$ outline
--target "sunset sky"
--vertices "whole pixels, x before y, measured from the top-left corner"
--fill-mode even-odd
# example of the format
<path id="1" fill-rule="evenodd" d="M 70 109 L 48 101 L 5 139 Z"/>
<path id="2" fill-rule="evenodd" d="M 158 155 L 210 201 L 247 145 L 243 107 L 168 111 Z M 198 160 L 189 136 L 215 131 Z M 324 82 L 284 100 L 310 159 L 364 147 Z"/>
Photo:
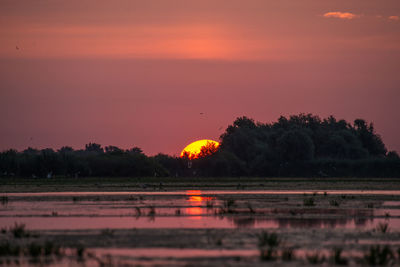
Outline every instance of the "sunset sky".
<path id="1" fill-rule="evenodd" d="M 389 150 L 400 150 L 400 0 L 337 0 L 333 1 L 309 0 L 250 0 L 246 1 L 196 0 L 150 0 L 144 1 L 122 0 L 115 1 L 95 0 L 66 1 L 48 0 L 1 0 L 0 8 L 0 150 L 11 148 L 22 150 L 29 146 L 40 148 L 50 147 L 56 149 L 67 144 L 77 149 L 90 142 L 129 148 L 139 145 L 149 156 L 159 152 L 178 155 L 187 144 L 198 139 L 218 139 L 225 129 L 236 117 L 245 115 L 263 122 L 276 121 L 280 115 L 311 113 L 324 117 L 331 115 L 351 121 L 358 117 L 374 122 L 376 130 L 382 137 Z"/>

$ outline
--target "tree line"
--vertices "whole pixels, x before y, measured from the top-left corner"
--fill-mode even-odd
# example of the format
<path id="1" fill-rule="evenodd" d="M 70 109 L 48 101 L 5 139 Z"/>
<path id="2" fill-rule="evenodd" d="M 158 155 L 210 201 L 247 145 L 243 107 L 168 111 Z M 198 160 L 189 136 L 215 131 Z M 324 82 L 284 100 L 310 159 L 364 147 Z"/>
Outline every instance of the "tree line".
<path id="1" fill-rule="evenodd" d="M 246 117 L 238 117 L 225 131 L 220 138 L 220 146 L 204 146 L 198 158 L 178 157 L 162 154 L 150 157 L 145 155 L 141 149 L 137 147 L 125 150 L 114 146 L 103 147 L 99 144 L 93 143 L 86 144 L 84 149 L 76 150 L 70 147 L 63 147 L 56 151 L 50 148 L 40 150 L 29 147 L 23 151 L 7 150 L 0 153 L 0 174 L 4 177 L 120 177 L 175 176 L 179 177 L 200 176 L 272 176 L 343 177 L 400 177 L 400 157 L 395 151 L 388 151 L 380 136 L 376 133 L 372 123 L 368 123 L 364 120 L 358 119 L 351 124 L 344 120 L 338 120 L 332 116 L 323 119 L 311 114 L 301 114 L 288 117 L 282 116 L 274 123 L 260 123 Z"/>

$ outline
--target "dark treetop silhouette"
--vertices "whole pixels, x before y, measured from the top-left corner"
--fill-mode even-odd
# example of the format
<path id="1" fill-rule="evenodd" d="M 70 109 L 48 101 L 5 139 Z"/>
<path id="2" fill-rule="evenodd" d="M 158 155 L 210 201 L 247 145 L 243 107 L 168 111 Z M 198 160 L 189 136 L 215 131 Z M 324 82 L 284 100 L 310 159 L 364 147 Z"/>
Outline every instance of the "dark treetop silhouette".
<path id="1" fill-rule="evenodd" d="M 92 176 L 236 176 L 351 176 L 400 177 L 400 158 L 395 151 L 388 152 L 380 136 L 376 134 L 372 124 L 360 119 L 351 124 L 343 120 L 337 120 L 332 116 L 322 119 L 310 114 L 301 114 L 288 117 L 280 117 L 276 123 L 257 123 L 246 117 L 237 118 L 220 137 L 221 147 L 204 147 L 199 159 L 180 158 L 162 154 L 151 157 L 146 156 L 141 149 L 136 147 L 126 150 L 113 146 L 102 147 L 98 144 L 88 143 L 83 150 L 74 150 L 70 147 L 63 147 L 57 151 L 50 149 L 40 150 L 29 148 L 21 152 L 10 150 L 0 152 L 0 172 L 3 177 L 47 177 L 60 176 L 69 177 Z"/>

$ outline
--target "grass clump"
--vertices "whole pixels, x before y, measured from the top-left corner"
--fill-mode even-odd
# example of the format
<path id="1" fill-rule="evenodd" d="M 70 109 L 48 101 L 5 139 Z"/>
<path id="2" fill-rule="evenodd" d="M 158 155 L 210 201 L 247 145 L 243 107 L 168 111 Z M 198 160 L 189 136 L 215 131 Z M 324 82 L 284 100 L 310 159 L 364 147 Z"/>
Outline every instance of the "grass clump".
<path id="1" fill-rule="evenodd" d="M 261 247 L 266 247 L 264 246 L 273 247 L 278 247 L 281 242 L 281 241 L 276 233 L 274 233 L 262 232 L 258 237 L 258 246 Z"/>
<path id="2" fill-rule="evenodd" d="M 215 203 L 211 200 L 207 200 L 206 203 L 206 207 L 209 209 L 213 208 L 214 204 Z"/>
<path id="3" fill-rule="evenodd" d="M 319 251 L 314 253 L 308 254 L 306 256 L 307 261 L 311 264 L 323 264 L 321 263 L 325 262 L 325 257 L 324 255 L 320 255 Z"/>
<path id="4" fill-rule="evenodd" d="M 293 249 L 292 248 L 288 248 L 283 250 L 282 251 L 281 257 L 283 261 L 291 261 L 295 259 L 295 254 Z"/>
<path id="5" fill-rule="evenodd" d="M 7 241 L 3 243 L 0 243 L 0 256 L 19 256 L 21 251 L 21 248 L 17 245 L 14 246 L 12 245 Z"/>
<path id="6" fill-rule="evenodd" d="M 366 263 L 372 266 L 382 265 L 386 265 L 393 261 L 394 257 L 394 255 L 392 251 L 388 245 L 386 245 L 382 247 L 379 245 L 375 245 L 377 246 L 371 246 L 368 251 L 364 254 L 364 259 Z"/>
<path id="7" fill-rule="evenodd" d="M 30 256 L 34 258 L 38 258 L 42 253 L 42 246 L 39 245 L 35 243 L 31 243 L 28 247 L 28 252 Z"/>
<path id="8" fill-rule="evenodd" d="M 8 202 L 9 201 L 8 196 L 2 196 L 1 195 L 0 200 L 2 204 L 2 205 L 6 205 Z"/>
<path id="9" fill-rule="evenodd" d="M 376 231 L 381 233 L 385 233 L 389 231 L 389 227 L 388 223 L 379 223 L 376 227 L 375 229 Z"/>
<path id="10" fill-rule="evenodd" d="M 148 215 L 151 216 L 155 216 L 156 212 L 155 207 L 154 206 L 150 206 L 150 209 Z"/>
<path id="11" fill-rule="evenodd" d="M 306 206 L 315 206 L 315 202 L 314 198 L 310 197 L 311 198 L 305 198 L 303 201 L 303 205 Z"/>
<path id="12" fill-rule="evenodd" d="M 281 242 L 281 241 L 277 234 L 275 233 L 262 232 L 258 237 L 258 245 L 260 253 L 260 259 L 263 261 L 269 261 L 277 259 L 278 254 L 277 249 L 277 248 Z"/>
<path id="13" fill-rule="evenodd" d="M 141 216 L 141 211 L 140 207 L 135 207 L 136 214 L 137 216 Z"/>
<path id="14" fill-rule="evenodd" d="M 78 261 L 84 261 L 85 249 L 85 247 L 81 245 L 80 245 L 76 247 L 76 255 L 78 259 Z"/>
<path id="15" fill-rule="evenodd" d="M 332 257 L 333 261 L 335 265 L 346 265 L 348 264 L 348 260 L 342 256 L 342 249 L 340 248 L 336 248 L 333 250 Z"/>
<path id="16" fill-rule="evenodd" d="M 332 207 L 333 206 L 337 207 L 341 204 L 336 200 L 330 200 L 329 203 Z"/>
<path id="17" fill-rule="evenodd" d="M 14 227 L 12 228 L 10 228 L 10 232 L 12 233 L 15 238 L 20 238 L 29 237 L 30 235 L 30 234 L 25 228 L 25 224 L 21 224 L 15 223 Z"/>

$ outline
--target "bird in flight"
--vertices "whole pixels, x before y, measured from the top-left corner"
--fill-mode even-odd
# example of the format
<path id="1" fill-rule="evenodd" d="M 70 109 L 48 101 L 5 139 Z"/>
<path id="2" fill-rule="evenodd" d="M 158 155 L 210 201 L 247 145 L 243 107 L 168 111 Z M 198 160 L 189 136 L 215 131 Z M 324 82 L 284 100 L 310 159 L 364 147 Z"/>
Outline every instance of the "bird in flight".
<path id="1" fill-rule="evenodd" d="M 16 50 L 19 50 L 19 48 L 20 47 L 16 46 Z"/>

